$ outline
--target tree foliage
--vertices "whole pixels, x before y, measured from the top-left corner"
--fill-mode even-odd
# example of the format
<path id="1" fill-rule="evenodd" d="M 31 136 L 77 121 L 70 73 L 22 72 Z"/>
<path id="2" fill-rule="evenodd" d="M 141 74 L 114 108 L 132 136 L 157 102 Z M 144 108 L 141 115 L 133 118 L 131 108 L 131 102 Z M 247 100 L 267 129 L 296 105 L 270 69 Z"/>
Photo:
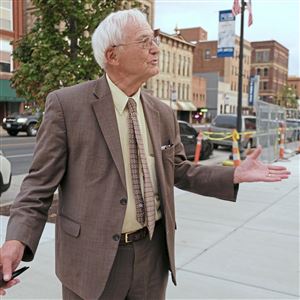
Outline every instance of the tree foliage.
<path id="1" fill-rule="evenodd" d="M 61 87 L 73 85 L 83 81 L 94 79 L 101 75 L 102 71 L 94 59 L 92 52 L 91 39 L 91 35 L 100 22 L 111 12 L 120 9 L 120 0 L 32 0 L 36 8 L 35 13 L 36 19 L 32 30 L 17 42 L 13 55 L 14 60 L 18 62 L 19 66 L 14 73 L 12 79 L 12 85 L 16 90 L 17 94 L 29 101 L 34 101 L 40 109 L 44 110 L 44 104 L 47 94 L 52 91 Z"/>
<path id="2" fill-rule="evenodd" d="M 297 108 L 298 106 L 298 102 L 296 98 L 296 92 L 294 88 L 287 86 L 289 85 L 284 85 L 280 91 L 278 99 L 279 101 L 279 105 L 283 106 L 287 108 Z"/>

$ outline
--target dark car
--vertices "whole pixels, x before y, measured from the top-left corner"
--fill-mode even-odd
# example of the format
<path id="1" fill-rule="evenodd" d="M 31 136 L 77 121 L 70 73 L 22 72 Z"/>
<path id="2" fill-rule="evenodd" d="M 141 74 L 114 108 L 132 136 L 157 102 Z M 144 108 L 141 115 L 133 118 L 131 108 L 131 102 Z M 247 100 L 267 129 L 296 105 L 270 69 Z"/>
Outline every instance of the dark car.
<path id="1" fill-rule="evenodd" d="M 186 155 L 188 159 L 193 159 L 194 157 L 197 140 L 198 132 L 188 123 L 184 121 L 179 120 L 178 122 L 179 124 L 181 141 L 184 147 Z M 202 139 L 202 144 L 200 156 L 200 160 L 204 160 L 209 158 L 213 151 L 213 144 L 207 139 Z"/>
<path id="2" fill-rule="evenodd" d="M 38 112 L 34 114 L 27 113 L 21 114 L 13 114 L 3 119 L 3 123 L 2 125 L 3 129 L 7 131 L 8 134 L 12 136 L 16 136 L 19 132 L 26 132 L 28 136 L 35 136 L 37 132 L 37 125 L 39 121 L 42 116 L 42 113 Z"/>

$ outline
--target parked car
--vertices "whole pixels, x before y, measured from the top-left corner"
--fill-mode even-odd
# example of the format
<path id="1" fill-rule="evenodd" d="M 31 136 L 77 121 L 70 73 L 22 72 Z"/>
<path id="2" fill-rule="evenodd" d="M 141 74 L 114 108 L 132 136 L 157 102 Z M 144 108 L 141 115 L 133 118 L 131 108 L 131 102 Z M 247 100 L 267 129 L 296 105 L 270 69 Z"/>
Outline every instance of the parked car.
<path id="1" fill-rule="evenodd" d="M 188 159 L 193 159 L 194 157 L 197 140 L 198 132 L 188 123 L 184 121 L 179 120 L 178 122 L 179 124 L 181 141 L 184 147 L 186 155 Z M 208 159 L 213 152 L 213 144 L 207 139 L 203 138 L 200 156 L 200 160 L 203 160 Z"/>
<path id="2" fill-rule="evenodd" d="M 11 181 L 11 164 L 9 160 L 4 156 L 1 150 L 0 151 L 0 197 L 3 192 L 5 192 L 10 187 Z"/>
<path id="3" fill-rule="evenodd" d="M 7 133 L 11 136 L 15 136 L 20 132 L 26 132 L 28 136 L 34 136 L 37 134 L 37 130 L 36 126 L 38 123 L 42 115 L 42 113 L 38 112 L 34 114 L 23 113 L 25 114 L 13 114 L 3 119 L 3 123 L 2 125 L 3 129 L 7 131 Z"/>
<path id="4" fill-rule="evenodd" d="M 215 138 L 216 140 L 212 140 L 215 150 L 218 146 L 222 146 L 231 147 L 232 145 L 232 138 L 225 139 L 221 139 L 222 137 L 220 133 L 231 134 L 232 130 L 236 128 L 237 119 L 237 115 L 229 114 L 220 114 L 215 117 L 212 121 L 209 131 L 212 132 L 211 137 L 213 139 Z M 252 132 L 256 131 L 256 116 L 242 116 L 242 121 L 241 132 Z M 241 134 L 241 145 L 245 148 L 249 148 L 256 147 L 256 141 L 255 134 L 251 133 L 252 134 Z M 214 133 L 218 133 L 220 134 L 212 134 Z"/>
<path id="5" fill-rule="evenodd" d="M 300 120 L 298 119 L 286 119 L 286 138 L 287 142 L 292 142 L 300 140 Z"/>

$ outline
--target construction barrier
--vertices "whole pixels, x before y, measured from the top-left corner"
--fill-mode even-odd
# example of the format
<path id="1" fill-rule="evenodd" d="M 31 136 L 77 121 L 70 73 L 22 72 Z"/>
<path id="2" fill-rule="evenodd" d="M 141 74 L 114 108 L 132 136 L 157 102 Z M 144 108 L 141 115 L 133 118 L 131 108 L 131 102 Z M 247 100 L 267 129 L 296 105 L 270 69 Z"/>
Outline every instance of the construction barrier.
<path id="1" fill-rule="evenodd" d="M 279 155 L 279 159 L 284 159 L 284 152 L 285 136 L 285 128 L 284 126 L 280 128 L 279 127 L 280 140 Z"/>
<path id="2" fill-rule="evenodd" d="M 236 167 L 240 165 L 241 161 L 240 157 L 240 153 L 239 148 L 238 141 L 240 137 L 238 131 L 234 129 L 232 133 L 232 150 L 234 166 Z"/>
<path id="3" fill-rule="evenodd" d="M 194 161 L 196 163 L 198 163 L 200 159 L 200 158 L 202 143 L 203 136 L 201 131 L 200 129 L 197 137 L 197 142 L 195 150 Z"/>

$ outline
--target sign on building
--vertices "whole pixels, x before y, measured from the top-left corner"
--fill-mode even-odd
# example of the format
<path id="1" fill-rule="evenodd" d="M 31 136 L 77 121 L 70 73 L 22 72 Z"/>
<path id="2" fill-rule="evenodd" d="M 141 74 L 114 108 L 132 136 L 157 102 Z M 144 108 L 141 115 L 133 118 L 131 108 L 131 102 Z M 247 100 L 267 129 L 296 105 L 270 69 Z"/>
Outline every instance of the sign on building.
<path id="1" fill-rule="evenodd" d="M 218 44 L 217 57 L 233 57 L 234 55 L 235 39 L 235 18 L 233 14 L 232 15 L 232 10 L 226 10 L 222 11 L 219 11 L 219 33 Z"/>

